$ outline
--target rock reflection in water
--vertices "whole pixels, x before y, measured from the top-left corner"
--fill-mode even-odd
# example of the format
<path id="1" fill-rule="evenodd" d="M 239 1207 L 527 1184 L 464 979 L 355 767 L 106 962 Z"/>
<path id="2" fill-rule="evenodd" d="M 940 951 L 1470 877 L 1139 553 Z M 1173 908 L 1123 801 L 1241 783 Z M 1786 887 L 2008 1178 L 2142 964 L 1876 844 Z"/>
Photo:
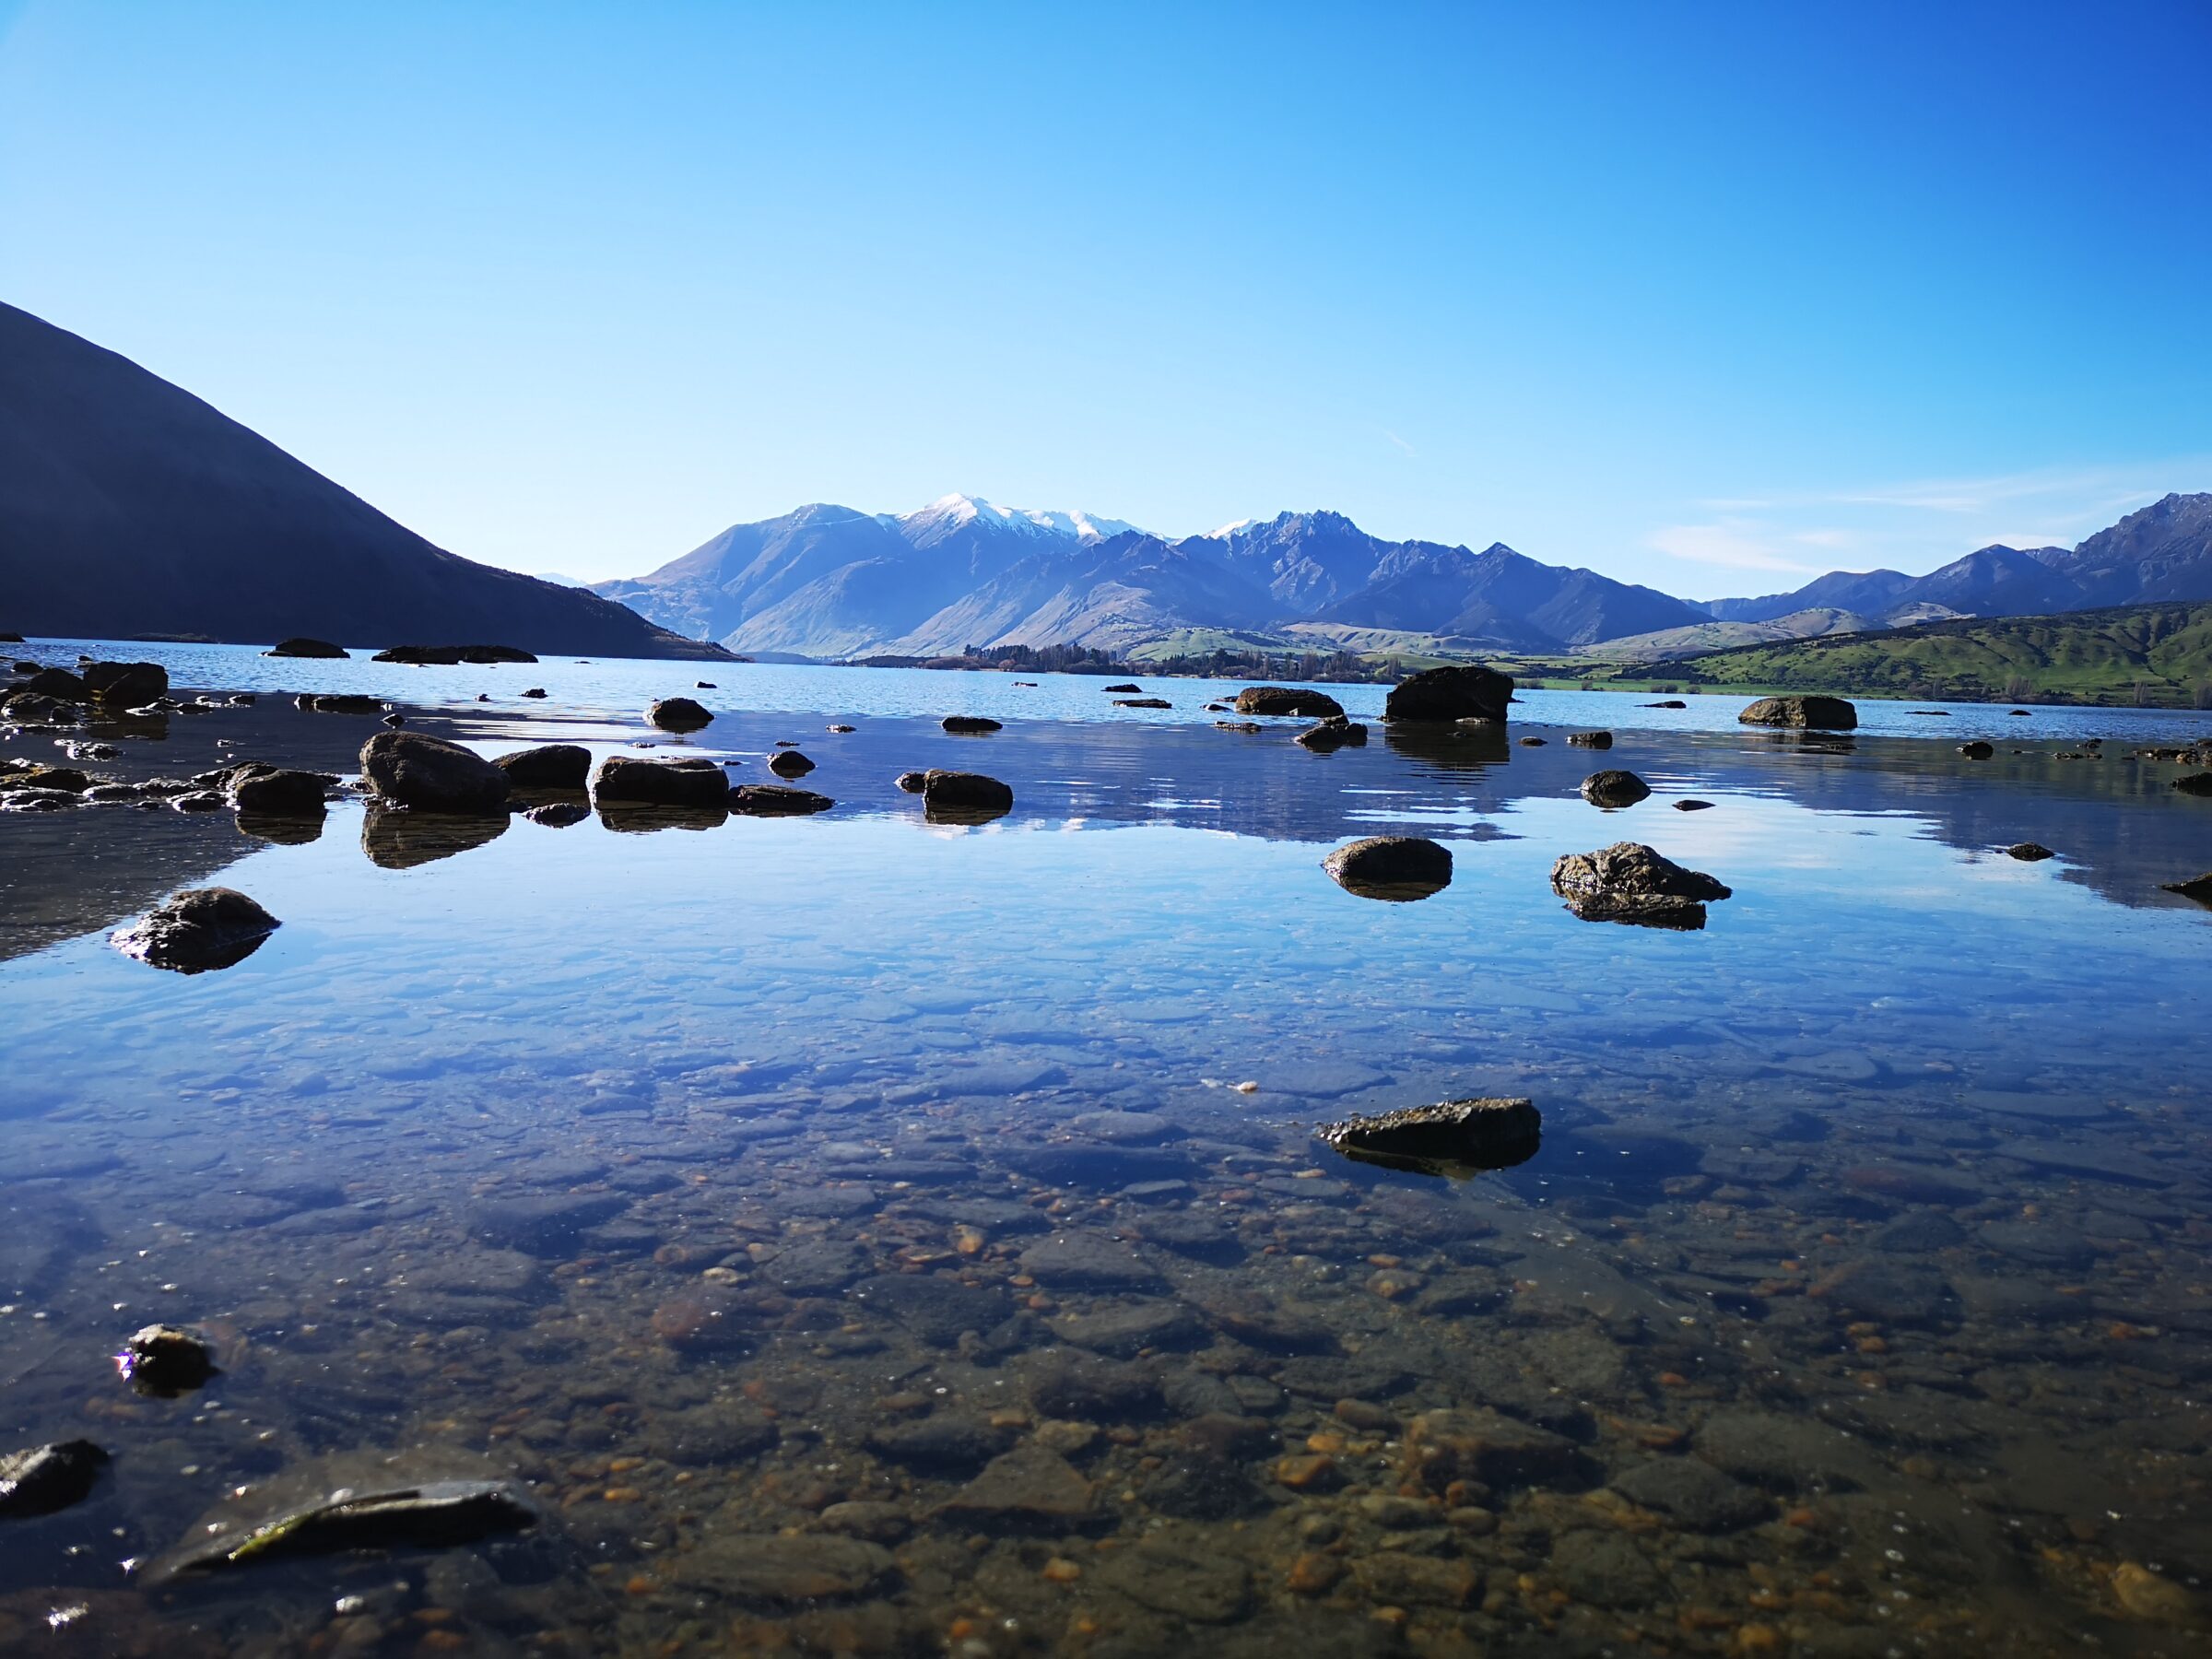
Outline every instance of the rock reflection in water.
<path id="1" fill-rule="evenodd" d="M 381 869 L 396 870 L 414 868 L 484 846 L 507 832 L 508 817 L 475 817 L 435 814 L 408 809 L 385 809 L 371 805 L 364 813 L 360 844 L 365 856 Z"/>

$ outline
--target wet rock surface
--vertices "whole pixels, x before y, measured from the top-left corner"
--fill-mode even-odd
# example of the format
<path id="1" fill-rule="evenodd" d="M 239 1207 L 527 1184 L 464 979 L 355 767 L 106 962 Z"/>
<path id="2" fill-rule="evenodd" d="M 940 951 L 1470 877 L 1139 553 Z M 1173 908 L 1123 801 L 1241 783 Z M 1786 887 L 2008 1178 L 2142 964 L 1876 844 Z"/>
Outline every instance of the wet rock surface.
<path id="1" fill-rule="evenodd" d="M 1453 853 L 1440 842 L 1420 837 L 1382 836 L 1364 838 L 1335 850 L 1324 860 L 1324 868 L 1342 888 L 1364 897 L 1403 901 L 1430 896 L 1449 885 L 1453 871 Z"/>
<path id="2" fill-rule="evenodd" d="M 397 806 L 427 812 L 485 816 L 503 811 L 510 791 L 509 779 L 498 767 L 459 745 L 419 733 L 398 731 L 377 734 L 363 746 L 359 760 L 362 776 L 379 797 Z"/>
<path id="3" fill-rule="evenodd" d="M 504 773 L 511 788 L 516 792 L 583 793 L 588 785 L 592 765 L 590 751 L 579 744 L 552 744 L 526 747 L 497 757 L 492 763 Z"/>
<path id="4" fill-rule="evenodd" d="M 1340 702 L 1329 694 L 1307 688 L 1288 688 L 1277 686 L 1259 686 L 1243 688 L 1233 700 L 1235 712 L 1246 715 L 1295 716 L 1324 720 L 1344 718 L 1345 712 Z"/>
<path id="5" fill-rule="evenodd" d="M 1594 853 L 1562 856 L 1552 868 L 1551 886 L 1580 919 L 1680 929 L 1701 929 L 1705 921 L 1704 904 L 1731 897 L 1731 889 L 1710 876 L 1680 866 L 1641 843 L 1620 842 Z"/>
<path id="6" fill-rule="evenodd" d="M 680 696 L 654 700 L 647 709 L 645 718 L 650 724 L 667 731 L 684 733 L 701 730 L 712 723 L 714 715 L 695 700 Z"/>
<path id="7" fill-rule="evenodd" d="M 1514 683 L 1511 677 L 1480 665 L 1440 667 L 1414 675 L 1394 688 L 1386 700 L 1385 721 L 1435 723 L 1471 720 L 1502 724 L 1507 718 Z"/>
<path id="8" fill-rule="evenodd" d="M 1649 797 L 1652 792 L 1644 781 L 1632 772 L 1618 770 L 1608 770 L 1591 774 L 1583 780 L 1580 791 L 1584 800 L 1600 807 L 1618 808 L 1633 806 Z"/>
<path id="9" fill-rule="evenodd" d="M 1746 724 L 1838 731 L 1854 730 L 1858 724 L 1855 707 L 1847 700 L 1826 696 L 1810 695 L 1805 696 L 1778 696 L 1756 700 L 1738 713 L 1739 723 Z"/>
<path id="10" fill-rule="evenodd" d="M 249 896 L 226 888 L 206 888 L 181 892 L 134 924 L 117 932 L 111 940 L 118 950 L 149 965 L 185 973 L 197 973 L 230 967 L 254 952 L 281 924 Z"/>
<path id="11" fill-rule="evenodd" d="M 82 1502 L 89 1494 L 109 1454 L 88 1441 L 77 1440 L 0 1454 L 0 1520 L 15 1520 L 50 1514 Z"/>

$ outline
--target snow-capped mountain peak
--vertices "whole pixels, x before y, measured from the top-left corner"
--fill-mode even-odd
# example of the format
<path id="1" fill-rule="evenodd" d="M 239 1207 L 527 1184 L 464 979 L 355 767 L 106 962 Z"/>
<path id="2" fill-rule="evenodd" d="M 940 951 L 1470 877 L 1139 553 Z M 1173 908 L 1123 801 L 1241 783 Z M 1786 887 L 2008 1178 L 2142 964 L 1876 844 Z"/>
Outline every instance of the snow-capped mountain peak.
<path id="1" fill-rule="evenodd" d="M 892 516 L 888 521 L 913 541 L 925 539 L 978 521 L 1027 535 L 1064 537 L 1086 543 L 1103 540 L 1135 527 L 1124 522 L 1083 512 L 1004 507 L 981 498 L 959 493 L 944 496 L 912 512 Z"/>

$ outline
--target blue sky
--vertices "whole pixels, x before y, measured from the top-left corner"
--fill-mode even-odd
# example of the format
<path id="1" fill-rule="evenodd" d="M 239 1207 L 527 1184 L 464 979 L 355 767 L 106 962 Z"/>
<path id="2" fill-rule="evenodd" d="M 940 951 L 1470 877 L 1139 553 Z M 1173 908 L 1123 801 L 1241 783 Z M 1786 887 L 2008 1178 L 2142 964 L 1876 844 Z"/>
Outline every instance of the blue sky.
<path id="1" fill-rule="evenodd" d="M 1515 547 L 1698 596 L 1782 589 L 1828 567 L 1925 569 L 1988 541 L 2067 542 L 2170 489 L 2212 489 L 2212 155 L 2196 91 L 2212 67 L 2212 8 L 2200 4 L 1095 7 L 0 3 L 0 295 L 181 382 L 446 547 L 488 562 L 597 578 L 656 566 L 727 524 L 816 500 L 900 511 L 956 488 L 1025 506 L 1088 509 L 1176 535 L 1285 508 L 1337 507 L 1378 533 Z"/>

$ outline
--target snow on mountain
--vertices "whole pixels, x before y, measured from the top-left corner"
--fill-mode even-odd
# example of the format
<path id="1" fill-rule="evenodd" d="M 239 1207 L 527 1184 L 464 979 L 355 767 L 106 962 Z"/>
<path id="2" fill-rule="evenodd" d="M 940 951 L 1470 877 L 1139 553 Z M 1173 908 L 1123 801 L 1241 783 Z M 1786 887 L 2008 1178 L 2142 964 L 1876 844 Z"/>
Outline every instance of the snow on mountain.
<path id="1" fill-rule="evenodd" d="M 886 515 L 884 521 L 919 546 L 951 530 L 975 523 L 1030 535 L 1065 537 L 1092 544 L 1135 528 L 1125 522 L 1085 513 L 1005 507 L 975 496 L 948 494 L 908 514 Z"/>

